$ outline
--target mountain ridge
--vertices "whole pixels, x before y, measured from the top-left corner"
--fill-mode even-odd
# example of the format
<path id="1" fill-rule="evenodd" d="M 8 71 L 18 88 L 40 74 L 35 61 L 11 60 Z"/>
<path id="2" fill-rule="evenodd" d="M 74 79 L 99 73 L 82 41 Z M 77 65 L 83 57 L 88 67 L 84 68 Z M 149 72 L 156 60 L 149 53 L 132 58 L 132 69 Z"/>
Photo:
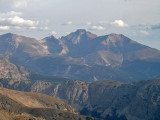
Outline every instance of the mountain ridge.
<path id="1" fill-rule="evenodd" d="M 76 111 L 76 110 L 66 103 L 61 100 L 45 95 L 39 93 L 23 92 L 12 90 L 7 89 L 3 88 L 0 88 L 0 104 L 1 102 L 0 109 L 0 115 L 1 119 L 6 120 L 10 119 L 11 120 L 35 120 L 51 120 L 55 119 L 64 120 L 80 120 L 78 119 L 86 120 L 90 119 L 91 120 L 101 120 L 95 118 L 79 115 Z"/>
<path id="2" fill-rule="evenodd" d="M 46 94 L 63 100 L 70 104 L 80 112 L 80 114 L 96 117 L 108 120 L 112 119 L 121 120 L 123 117 L 123 120 L 146 120 L 159 118 L 160 114 L 159 112 L 160 108 L 159 105 L 160 97 L 159 92 L 160 94 L 160 79 L 140 81 L 129 83 L 124 83 L 116 81 L 110 80 L 102 80 L 94 82 L 87 82 L 78 80 L 49 76 L 45 76 L 32 73 L 26 70 L 22 67 L 18 67 L 10 62 L 6 59 L 2 57 L 4 59 L 0 59 L 0 63 L 1 67 L 0 68 L 4 68 L 0 72 L 0 85 L 1 87 L 30 92 L 34 92 Z M 6 102 L 6 97 L 3 95 L 6 94 L 10 97 L 7 103 L 8 105 L 11 98 L 11 103 L 18 104 L 22 102 L 24 106 L 25 105 L 32 107 L 36 107 L 36 105 L 43 107 L 51 103 L 43 104 L 43 101 L 36 103 L 34 97 L 40 94 L 32 93 L 32 102 L 24 101 L 29 99 L 28 93 L 18 94 L 20 92 L 13 93 L 15 92 L 7 92 L 6 89 L 4 93 L 0 88 L 0 98 L 2 93 L 2 97 Z M 38 108 L 34 108 L 34 115 L 39 116 L 39 111 L 43 115 L 47 114 L 51 110 L 58 113 L 52 109 Z M 18 102 L 13 102 L 14 99 Z M 46 102 L 50 99 L 47 98 Z M 40 98 L 46 98 L 41 96 Z M 21 107 L 18 109 L 22 109 Z"/>
<path id="3" fill-rule="evenodd" d="M 20 41 L 15 45 L 5 41 L 7 39 L 13 40 L 9 37 L 5 38 L 2 34 L 0 37 L 0 44 L 1 42 L 0 52 L 3 56 L 8 58 L 14 64 L 23 66 L 28 69 L 36 73 L 40 74 L 56 76 L 60 76 L 78 79 L 80 80 L 91 81 L 107 79 L 111 79 L 120 81 L 124 82 L 128 82 L 136 80 L 148 79 L 152 79 L 156 77 L 160 77 L 159 71 L 158 67 L 154 70 L 155 62 L 159 66 L 160 56 L 160 51 L 141 44 L 132 40 L 124 35 L 118 34 L 112 34 L 101 36 L 97 36 L 83 29 L 81 29 L 57 39 L 53 36 L 47 37 L 39 41 L 31 38 L 23 37 L 19 37 L 12 39 Z M 139 69 L 141 70 L 136 71 L 135 68 Z M 141 73 L 145 76 L 140 76 Z M 130 71 L 133 69 L 134 71 Z M 155 71 L 154 73 L 151 71 Z"/>

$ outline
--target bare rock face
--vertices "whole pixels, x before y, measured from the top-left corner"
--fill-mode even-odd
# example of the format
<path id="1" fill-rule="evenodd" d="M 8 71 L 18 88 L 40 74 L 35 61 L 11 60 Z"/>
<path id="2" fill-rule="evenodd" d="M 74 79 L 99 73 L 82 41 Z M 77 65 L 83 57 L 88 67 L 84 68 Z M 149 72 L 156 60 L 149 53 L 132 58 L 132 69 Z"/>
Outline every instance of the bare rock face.
<path id="1" fill-rule="evenodd" d="M 154 80 L 147 81 L 143 81 L 132 83 L 122 83 L 110 80 L 107 80 L 89 83 L 75 80 L 70 80 L 58 82 L 43 82 L 42 88 L 44 88 L 45 89 L 38 89 L 40 84 L 42 84 L 41 82 L 37 82 L 36 85 L 38 85 L 33 87 L 38 91 L 31 90 L 31 91 L 44 93 L 64 100 L 68 103 L 75 107 L 80 113 L 81 114 L 102 118 L 107 120 L 114 119 L 112 118 L 119 120 L 123 119 L 124 120 L 128 119 L 129 120 L 139 120 L 154 119 L 158 118 L 160 114 L 159 111 L 160 107 L 159 106 L 160 98 L 159 100 L 160 94 L 159 96 L 160 88 L 160 82 L 159 78 Z M 43 86 L 45 83 L 47 89 Z M 47 85 L 50 84 L 49 86 Z"/>
<path id="2" fill-rule="evenodd" d="M 0 57 L 0 77 L 1 81 L 0 82 L 1 86 L 7 87 L 12 86 L 16 87 L 21 81 L 27 81 L 29 80 L 30 72 L 23 68 L 24 67 L 19 66 L 19 67 L 11 63 L 5 58 L 1 56 Z M 7 85 L 7 86 L 4 85 L 8 84 Z"/>
<path id="3" fill-rule="evenodd" d="M 2 78 L 11 79 L 11 78 L 15 79 L 20 80 L 20 76 L 19 72 L 17 68 L 14 64 L 9 63 L 7 59 L 3 57 L 0 57 L 0 72 L 1 70 L 0 74 L 1 72 L 0 77 Z"/>
<path id="4" fill-rule="evenodd" d="M 63 100 L 67 100 L 67 102 L 74 105 L 74 104 L 78 106 L 76 107 L 81 107 L 77 105 L 84 103 L 82 104 L 87 103 L 88 97 L 88 89 L 89 83 L 84 82 L 80 81 L 72 81 L 68 80 L 66 81 L 62 83 L 57 85 L 54 90 L 54 96 L 60 98 L 65 99 Z"/>
<path id="5" fill-rule="evenodd" d="M 46 47 L 50 53 L 58 55 L 62 52 L 63 48 L 63 46 L 62 46 L 60 41 L 58 41 L 60 40 L 56 38 L 53 36 L 49 36 L 51 37 L 47 37 L 41 40 L 40 41 L 41 44 L 45 46 L 43 47 Z"/>

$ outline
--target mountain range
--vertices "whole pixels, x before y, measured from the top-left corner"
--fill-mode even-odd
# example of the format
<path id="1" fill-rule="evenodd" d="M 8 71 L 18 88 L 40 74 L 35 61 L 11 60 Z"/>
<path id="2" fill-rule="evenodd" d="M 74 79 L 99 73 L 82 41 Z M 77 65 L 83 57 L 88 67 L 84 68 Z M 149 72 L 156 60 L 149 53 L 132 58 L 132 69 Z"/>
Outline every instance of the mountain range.
<path id="1" fill-rule="evenodd" d="M 38 41 L 36 39 L 9 33 L 0 36 L 0 54 L 7 58 L 11 62 L 17 65 L 23 66 L 29 70 L 39 74 L 55 76 L 60 76 L 77 79 L 85 81 L 94 81 L 106 79 L 112 79 L 117 81 L 126 82 L 131 82 L 136 80 L 140 80 L 151 79 L 160 77 L 160 51 L 156 49 L 143 45 L 137 42 L 132 40 L 125 36 L 120 34 L 111 34 L 102 36 L 98 36 L 87 31 L 83 29 L 78 30 L 58 39 L 53 36 L 50 36 Z"/>
<path id="2" fill-rule="evenodd" d="M 52 117 L 56 119 L 66 119 L 66 116 L 68 116 L 70 120 L 72 117 L 76 120 L 80 118 L 83 120 L 88 119 L 92 120 L 93 119 L 100 118 L 106 120 L 158 120 L 160 116 L 160 79 L 147 80 L 139 81 L 131 83 L 123 83 L 111 80 L 102 80 L 94 82 L 88 82 L 71 79 L 59 77 L 49 76 L 40 75 L 29 71 L 20 66 L 17 66 L 10 62 L 4 57 L 0 56 L 0 64 L 1 68 L 0 75 L 0 85 L 2 88 L 0 88 L 0 102 L 5 105 L 0 108 L 1 111 L 9 117 L 21 119 L 22 117 L 33 118 L 42 116 L 44 119 L 51 120 L 47 117 Z M 54 108 L 48 111 L 42 104 L 49 107 L 54 106 L 55 102 L 59 102 L 55 104 L 61 105 L 62 102 L 68 109 L 67 113 L 63 113 L 63 105 L 60 113 L 56 110 L 52 110 L 56 108 Z M 97 118 L 93 118 L 72 114 L 72 112 L 77 114 L 74 108 L 81 114 L 89 116 L 96 117 Z M 23 91 L 31 92 L 33 93 L 26 93 L 8 90 L 9 89 L 2 89 L 6 88 Z M 60 100 L 66 101 L 69 104 L 74 107 L 75 108 L 69 107 L 66 103 Z M 41 93 L 49 95 L 49 96 L 44 95 L 35 93 Z M 39 106 L 41 109 L 37 110 L 36 106 Z M 62 100 L 54 99 L 55 97 L 60 99 Z M 20 111 L 24 111 L 23 115 Z M 4 117 L 2 113 L 0 116 Z M 25 105 L 27 108 L 22 107 Z M 41 115 L 37 113 L 43 114 Z"/>
<path id="3" fill-rule="evenodd" d="M 93 120 L 97 118 L 107 120 L 158 120 L 160 117 L 160 79 L 158 79 L 160 76 L 160 51 L 141 44 L 134 41 L 123 35 L 113 34 L 98 36 L 82 29 L 76 31 L 58 39 L 53 36 L 50 36 L 38 41 L 36 39 L 9 33 L 0 36 L 0 104 L 0 118 L 6 119 L 40 119 L 44 119 L 48 120 L 53 119 L 64 120 L 68 119 L 79 120 Z M 18 91 L 12 91 L 14 90 L 20 90 Z M 24 92 L 18 92 L 20 91 L 26 91 Z"/>

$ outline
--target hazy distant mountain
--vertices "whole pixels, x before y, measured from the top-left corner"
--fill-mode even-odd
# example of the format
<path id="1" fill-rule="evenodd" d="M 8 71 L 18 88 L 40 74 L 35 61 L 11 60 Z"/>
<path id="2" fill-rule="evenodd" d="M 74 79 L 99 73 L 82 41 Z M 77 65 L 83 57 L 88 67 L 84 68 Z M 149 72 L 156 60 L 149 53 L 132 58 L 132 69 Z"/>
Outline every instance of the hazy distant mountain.
<path id="1" fill-rule="evenodd" d="M 41 55 L 45 55 L 49 53 L 47 49 L 36 40 L 37 39 L 27 37 L 14 34 L 10 33 L 6 33 L 8 34 L 1 35 L 0 38 L 0 43 L 1 47 L 0 52 L 6 56 L 14 55 L 16 52 L 17 54 L 22 52 L 30 55 L 34 55 L 36 56 Z"/>
<path id="2" fill-rule="evenodd" d="M 81 29 L 68 35 L 58 39 L 53 36 L 47 37 L 40 41 L 34 39 L 16 35 L 12 34 L 5 34 L 0 36 L 0 52 L 3 56 L 7 57 L 13 63 L 17 65 L 21 65 L 30 70 L 40 74 L 69 77 L 86 81 L 92 81 L 106 79 L 111 79 L 126 82 L 145 79 L 151 79 L 155 78 L 160 77 L 160 51 L 146 46 L 138 43 L 128 38 L 123 35 L 113 34 L 102 36 L 97 36 L 85 30 Z"/>
<path id="3" fill-rule="evenodd" d="M 50 62 L 56 60 L 52 58 L 47 66 L 42 68 L 45 69 L 49 68 L 51 70 L 44 73 L 50 75 L 52 74 L 54 75 L 67 76 L 83 80 L 88 80 L 92 81 L 97 79 L 99 80 L 107 78 L 122 81 L 131 81 L 143 79 L 150 79 L 160 77 L 160 51 L 141 44 L 134 41 L 128 38 L 123 35 L 113 34 L 102 36 L 97 36 L 85 30 L 81 29 L 61 38 L 57 45 L 54 41 L 54 46 L 58 46 L 61 45 L 62 51 L 58 53 L 61 57 L 60 61 L 56 56 L 58 62 Z M 43 58 L 36 61 L 40 64 L 42 60 L 45 61 L 46 58 Z M 77 63 L 73 62 L 68 62 L 71 60 L 78 61 Z M 70 60 L 65 58 L 62 57 L 70 57 Z M 54 65 L 56 69 L 53 67 L 49 67 Z M 82 64 L 76 64 L 80 62 Z M 43 44 L 46 45 L 44 41 Z M 58 39 L 55 40 L 58 41 Z M 55 48 L 57 47 L 52 47 Z"/>
<path id="4" fill-rule="evenodd" d="M 72 33 L 70 33 L 70 34 L 66 36 L 61 38 L 60 40 L 67 46 L 68 50 L 65 54 L 74 58 L 80 57 L 80 58 L 85 56 L 86 54 L 92 52 L 90 51 L 94 52 L 91 48 L 94 41 L 92 40 L 97 37 L 96 35 L 86 31 L 87 30 L 80 29 Z"/>
<path id="5" fill-rule="evenodd" d="M 113 34 L 102 36 L 97 36 L 91 33 L 86 31 L 86 30 L 81 29 L 66 36 L 58 40 L 64 43 L 67 48 L 67 53 L 66 51 L 65 55 L 68 56 L 75 58 L 83 59 L 86 63 L 87 64 L 95 64 L 109 66 L 114 66 L 121 65 L 125 61 L 143 60 L 152 61 L 150 60 L 156 61 L 160 60 L 160 51 L 157 50 L 138 43 L 128 38 L 123 35 Z M 54 41 L 54 46 L 53 44 L 52 48 L 56 48 L 59 44 L 57 41 L 57 46 Z M 45 45 L 48 44 L 47 38 L 46 41 L 47 41 Z M 52 38 L 53 37 L 51 37 L 50 42 Z M 45 43 L 44 41 L 43 44 Z M 52 43 L 51 41 L 50 44 Z"/>
<path id="6" fill-rule="evenodd" d="M 39 43 L 39 41 L 35 40 L 35 39 L 23 36 L 16 35 L 16 34 L 9 33 L 7 34 L 1 35 L 0 38 L 0 54 L 1 54 L 6 57 L 11 61 L 15 63 L 24 64 L 22 65 L 26 64 L 29 60 L 35 58 L 33 57 L 42 56 L 49 54 L 48 50 L 44 46 Z"/>

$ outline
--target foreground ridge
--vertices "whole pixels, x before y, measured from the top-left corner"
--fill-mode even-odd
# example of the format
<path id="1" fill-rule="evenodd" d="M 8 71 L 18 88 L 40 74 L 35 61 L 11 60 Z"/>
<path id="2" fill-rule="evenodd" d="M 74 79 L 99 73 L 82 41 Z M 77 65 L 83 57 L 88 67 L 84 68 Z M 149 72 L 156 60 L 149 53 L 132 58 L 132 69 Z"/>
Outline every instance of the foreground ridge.
<path id="1" fill-rule="evenodd" d="M 28 119 L 39 120 L 51 120 L 55 119 L 60 120 L 80 120 L 78 119 L 85 120 L 89 120 L 87 119 L 94 120 L 99 120 L 95 118 L 78 115 L 74 108 L 71 107 L 71 106 L 64 102 L 60 100 L 46 95 L 35 93 L 29 93 L 17 91 L 1 88 L 0 89 L 0 104 L 1 102 L 0 111 L 0 118 L 4 120 L 24 120 Z"/>

